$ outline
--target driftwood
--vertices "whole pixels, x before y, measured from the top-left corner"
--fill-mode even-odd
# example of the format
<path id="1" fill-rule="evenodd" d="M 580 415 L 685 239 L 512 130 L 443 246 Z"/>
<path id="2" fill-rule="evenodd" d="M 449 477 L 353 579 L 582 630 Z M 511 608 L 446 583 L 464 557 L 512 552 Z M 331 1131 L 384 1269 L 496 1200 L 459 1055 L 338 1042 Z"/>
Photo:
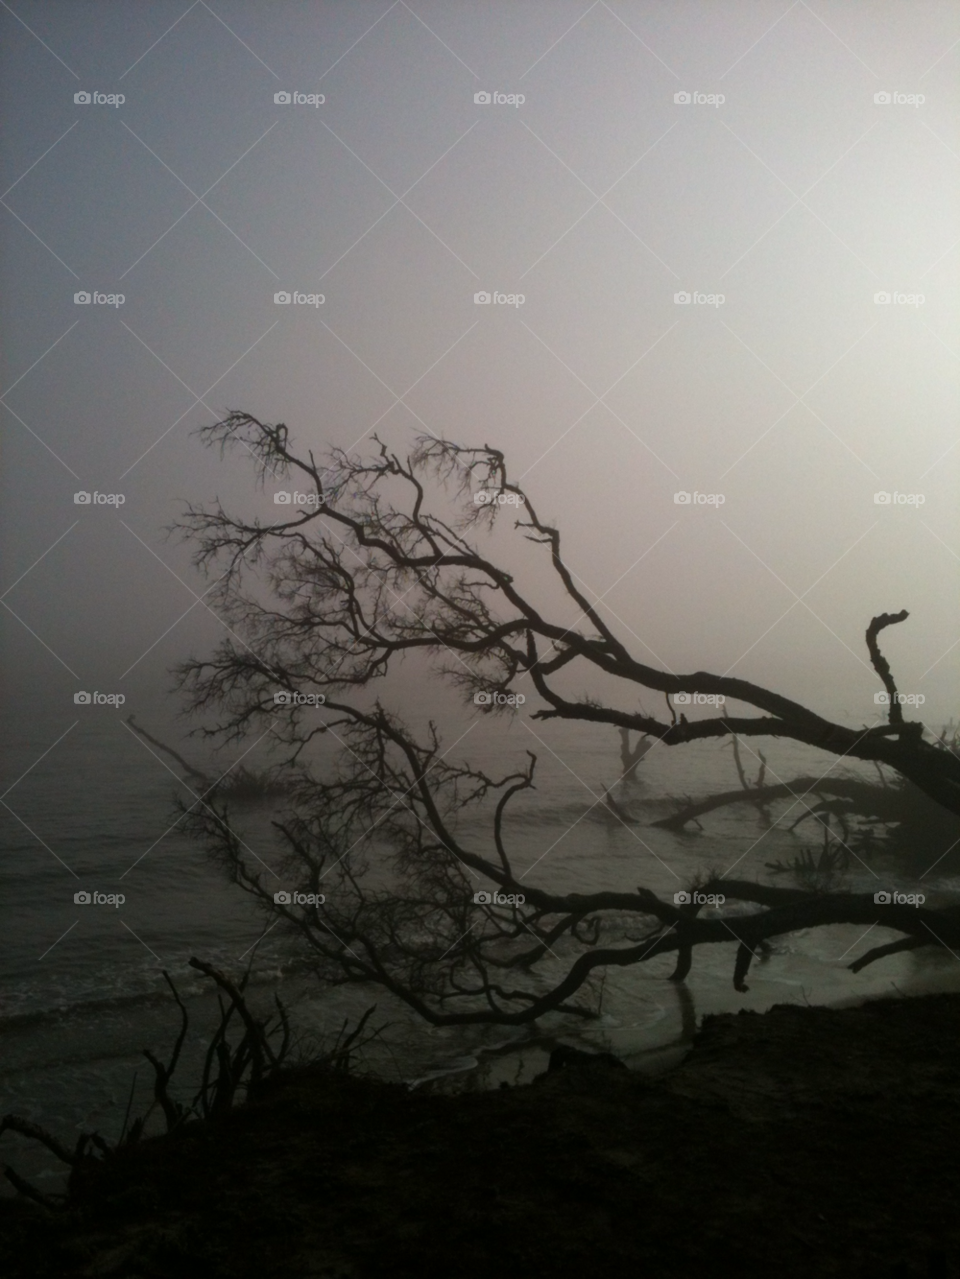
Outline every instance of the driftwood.
<path id="1" fill-rule="evenodd" d="M 960 819 L 933 801 L 914 784 L 900 777 L 889 783 L 881 774 L 878 784 L 850 777 L 800 777 L 779 785 L 757 785 L 718 793 L 696 802 L 688 799 L 672 814 L 652 824 L 665 829 L 680 830 L 690 822 L 703 829 L 699 818 L 728 804 L 753 803 L 763 815 L 768 825 L 774 825 L 769 807 L 773 801 L 789 801 L 801 811 L 789 827 L 790 832 L 812 819 L 827 831 L 836 822 L 840 843 L 849 853 L 851 845 L 862 856 L 882 847 L 908 864 L 923 861 L 928 865 L 960 848 Z M 945 728 L 940 740 L 944 753 L 953 749 Z"/>
<path id="2" fill-rule="evenodd" d="M 701 801 L 686 804 L 675 813 L 651 824 L 664 829 L 679 830 L 689 822 L 717 809 L 731 804 L 747 802 L 764 805 L 773 800 L 786 798 L 803 799 L 813 795 L 822 800 L 827 796 L 842 797 L 855 803 L 864 816 L 873 817 L 880 821 L 897 821 L 902 819 L 902 805 L 897 802 L 896 791 L 887 792 L 869 783 L 847 778 L 818 778 L 809 776 L 795 779 L 788 783 L 735 789 L 710 796 Z"/>

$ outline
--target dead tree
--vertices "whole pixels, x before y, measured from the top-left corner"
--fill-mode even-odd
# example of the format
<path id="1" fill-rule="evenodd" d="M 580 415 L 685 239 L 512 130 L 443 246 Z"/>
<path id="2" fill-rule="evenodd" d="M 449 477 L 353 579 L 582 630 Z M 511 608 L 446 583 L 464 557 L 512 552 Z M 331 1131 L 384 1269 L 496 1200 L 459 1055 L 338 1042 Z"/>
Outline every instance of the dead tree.
<path id="1" fill-rule="evenodd" d="M 254 640 L 247 646 L 228 639 L 211 659 L 187 663 L 180 671 L 198 709 L 223 705 L 229 716 L 211 735 L 239 735 L 275 708 L 273 693 L 361 689 L 381 679 L 404 654 L 420 651 L 451 662 L 439 672 L 471 699 L 477 693 L 509 693 L 512 682 L 524 678 L 545 704 L 532 717 L 608 724 L 649 735 L 668 748 L 710 738 L 773 736 L 790 738 L 833 754 L 887 764 L 949 810 L 960 815 L 960 758 L 923 740 L 923 723 L 904 721 L 892 677 L 876 663 L 878 631 L 906 619 L 906 611 L 872 619 L 867 644 L 891 697 L 888 723 L 857 730 L 837 724 L 789 698 L 742 679 L 702 672 L 676 676 L 637 661 L 577 585 L 562 556 L 560 532 L 540 519 L 529 494 L 509 479 L 504 455 L 491 447 L 468 448 L 431 437 L 422 437 L 413 456 L 404 462 L 383 445 L 369 458 L 334 450 L 324 464 L 291 451 L 287 426 L 266 424 L 237 411 L 198 433 L 209 446 L 247 449 L 258 462 L 260 482 L 292 475 L 310 489 L 317 502 L 269 525 L 229 514 L 222 509 L 190 508 L 179 528 L 195 543 L 197 566 L 223 565 L 223 575 L 210 592 L 220 611 Z M 488 532 L 502 511 L 513 509 L 518 536 L 540 548 L 570 607 L 570 616 L 552 617 L 519 590 L 512 573 L 486 556 L 468 535 Z M 644 687 L 666 694 L 669 721 L 588 699 L 574 700 L 560 689 L 555 677 L 582 669 L 605 674 L 628 690 Z M 761 712 L 752 716 L 723 714 L 694 721 L 677 714 L 669 699 L 678 693 L 718 695 Z M 244 585 L 261 567 L 268 570 L 275 596 L 268 606 Z M 441 502 L 452 493 L 455 509 L 443 514 L 431 510 L 426 485 Z M 302 708 L 295 705 L 279 716 L 292 727 L 303 720 Z M 486 500 L 475 502 L 473 489 L 480 488 Z"/>
<path id="2" fill-rule="evenodd" d="M 654 826 L 672 830 L 682 829 L 686 824 L 727 805 L 746 802 L 759 805 L 767 805 L 778 799 L 800 800 L 805 805 L 807 816 L 830 795 L 851 801 L 867 817 L 872 817 L 879 821 L 896 821 L 903 812 L 894 795 L 886 796 L 881 788 L 853 778 L 803 776 L 786 783 L 733 789 L 715 794 L 700 801 L 685 804 L 674 813 L 654 822 Z"/>
<path id="3" fill-rule="evenodd" d="M 634 892 L 552 893 L 516 871 L 504 827 L 512 799 L 534 786 L 536 757 L 528 752 L 526 767 L 497 777 L 449 758 L 433 725 L 419 738 L 371 695 L 406 653 L 426 653 L 438 673 L 483 714 L 516 714 L 515 684 L 542 702 L 532 717 L 601 723 L 648 735 L 669 748 L 711 737 L 780 735 L 835 754 L 886 763 L 953 813 L 960 813 L 960 758 L 922 741 L 923 726 L 891 716 L 889 724 L 853 731 L 750 681 L 704 673 L 673 675 L 639 662 L 579 588 L 561 553 L 560 533 L 539 518 L 529 494 L 510 480 L 504 456 L 491 447 L 467 448 L 428 437 L 405 462 L 379 442 L 369 457 L 335 451 L 322 462 L 292 452 L 287 428 L 233 413 L 199 433 L 210 446 L 239 446 L 258 462 L 260 483 L 294 481 L 310 490 L 316 501 L 268 523 L 214 509 L 191 508 L 179 528 L 194 543 L 196 565 L 219 576 L 210 597 L 233 634 L 210 657 L 187 660 L 178 671 L 190 710 L 218 717 L 201 731 L 226 742 L 272 727 L 297 778 L 297 801 L 286 820 L 274 822 L 283 887 L 301 895 L 276 898 L 277 881 L 248 852 L 216 795 L 184 808 L 185 821 L 239 886 L 254 896 L 272 921 L 304 944 L 325 981 L 377 982 L 434 1024 L 527 1023 L 549 1011 L 595 1016 L 592 975 L 676 952 L 675 979 L 686 977 L 695 945 L 737 941 L 734 983 L 742 990 L 751 955 L 770 936 L 827 923 L 886 924 L 918 945 L 960 945 L 960 927 L 952 914 L 879 904 L 862 896 L 814 893 L 724 880 L 719 892 L 757 907 L 755 915 L 700 918 L 701 905 L 664 901 L 642 886 Z M 487 555 L 480 544 L 506 509 L 521 547 L 543 556 L 569 607 L 559 616 L 520 590 L 513 572 Z M 565 692 L 576 672 L 603 674 L 627 696 L 642 686 L 665 694 L 668 721 Z M 677 693 L 717 694 L 760 712 L 688 721 L 669 700 Z M 312 763 L 309 748 L 322 737 L 340 748 L 331 764 Z M 876 635 L 906 614 L 873 619 L 867 641 L 876 664 Z M 635 919 L 634 940 L 624 946 L 623 917 Z M 465 833 L 460 815 L 477 810 Z"/>
<path id="4" fill-rule="evenodd" d="M 701 818 L 725 806 L 746 803 L 756 806 L 770 826 L 774 821 L 772 808 L 779 803 L 781 815 L 800 810 L 788 829 L 793 830 L 813 818 L 824 826 L 835 820 L 845 841 L 855 843 L 858 854 L 883 847 L 906 866 L 942 857 L 960 845 L 960 819 L 934 801 L 911 782 L 901 778 L 889 782 L 881 771 L 877 784 L 849 775 L 801 776 L 782 783 L 763 785 L 763 766 L 755 784 L 749 783 L 741 765 L 738 769 L 742 788 L 719 792 L 697 801 L 687 799 L 671 814 L 651 824 L 665 829 L 680 830 L 692 823 L 702 830 Z M 950 750 L 945 731 L 935 739 L 941 749 Z"/>
<path id="5" fill-rule="evenodd" d="M 186 774 L 184 782 L 197 785 L 205 795 L 215 793 L 243 802 L 253 802 L 286 793 L 287 784 L 265 773 L 253 772 L 241 764 L 229 770 L 220 778 L 211 777 L 194 767 L 176 750 L 153 736 L 135 722 L 134 715 L 129 715 L 126 722 L 137 735 L 176 761 Z"/>
<path id="6" fill-rule="evenodd" d="M 150 734 L 144 729 L 136 724 L 133 714 L 127 717 L 126 722 L 134 732 L 142 738 L 173 758 L 191 779 L 203 786 L 204 790 L 209 790 L 216 782 L 190 764 L 184 757 L 171 747 L 161 742 Z"/>
<path id="7" fill-rule="evenodd" d="M 636 779 L 638 766 L 647 753 L 651 750 L 654 743 L 645 735 L 641 736 L 632 748 L 630 744 L 630 734 L 627 728 L 621 727 L 619 731 L 621 744 L 620 750 L 622 771 L 621 780 L 632 781 Z"/>

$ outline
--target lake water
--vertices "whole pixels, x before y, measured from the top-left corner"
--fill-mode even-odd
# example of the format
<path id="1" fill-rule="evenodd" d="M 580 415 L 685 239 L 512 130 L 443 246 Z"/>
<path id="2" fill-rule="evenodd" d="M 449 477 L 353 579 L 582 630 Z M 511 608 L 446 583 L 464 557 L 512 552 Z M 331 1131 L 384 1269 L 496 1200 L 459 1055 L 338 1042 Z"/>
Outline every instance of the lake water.
<path id="1" fill-rule="evenodd" d="M 217 1016 L 208 982 L 187 966 L 192 954 L 238 975 L 265 928 L 252 902 L 206 861 L 203 851 L 174 826 L 175 777 L 112 713 L 86 717 L 60 738 L 72 719 L 15 730 L 4 742 L 5 804 L 1 819 L 3 928 L 0 940 L 0 1107 L 41 1123 L 71 1145 L 82 1128 L 116 1139 L 137 1071 L 132 1114 L 143 1113 L 151 1099 L 152 1075 L 141 1049 L 168 1058 L 180 1017 L 160 973 L 167 968 L 189 1007 L 190 1029 L 179 1074 L 179 1096 L 188 1097 Z M 542 1068 L 551 1037 L 611 1050 L 639 1067 L 657 1068 L 686 1044 L 703 1013 L 768 1007 L 781 1002 L 844 1003 L 884 994 L 960 988 L 960 961 L 948 951 L 923 950 L 882 960 L 854 977 L 846 965 L 895 934 L 845 926 L 809 930 L 776 940 L 772 956 L 753 965 L 745 995 L 732 990 L 734 943 L 700 948 L 685 986 L 671 985 L 672 955 L 606 975 L 600 1020 L 588 1023 L 557 1015 L 541 1019 L 539 1045 L 521 1052 L 532 1031 L 425 1027 L 400 1002 L 368 988 L 321 990 L 299 970 L 297 951 L 267 936 L 254 952 L 251 986 L 256 1007 L 280 991 L 308 1048 L 329 1040 L 345 1019 L 377 1003 L 373 1025 L 391 1024 L 365 1051 L 366 1067 L 409 1082 L 470 1073 L 472 1087 L 520 1080 Z M 640 766 L 638 783 L 613 792 L 640 823 L 624 827 L 595 803 L 621 774 L 618 734 L 610 729 L 543 723 L 519 716 L 512 721 L 477 717 L 445 735 L 447 743 L 466 733 L 452 753 L 496 772 L 520 768 L 529 749 L 539 755 L 536 790 L 518 796 L 505 830 L 515 867 L 526 881 L 554 891 L 633 890 L 640 884 L 669 897 L 705 867 L 770 880 L 765 864 L 821 845 L 814 821 L 786 830 L 804 809 L 796 805 L 773 831 L 747 806 L 727 807 L 704 818 L 704 831 L 676 834 L 649 825 L 669 811 L 671 797 L 705 795 L 737 786 L 731 750 L 716 743 L 653 749 Z M 870 869 L 856 865 L 847 882 L 855 892 L 893 886 L 943 901 L 960 900 L 960 875 L 950 858 L 909 876 L 879 855 Z M 763 741 L 770 783 L 836 768 L 833 758 L 790 742 Z M 54 1179 L 60 1172 L 34 1148 L 5 1135 L 2 1157 L 26 1174 Z M 241 818 L 249 844 L 269 864 L 275 860 L 267 812 L 247 811 Z M 125 895 L 119 908 L 74 904 L 78 889 Z M 185 745 L 182 752 L 213 771 L 213 756 Z M 756 776 L 755 741 L 743 751 L 748 776 Z M 852 765 L 851 771 L 875 781 L 874 770 Z M 488 835 L 477 829 L 473 843 L 481 852 Z M 562 951 L 544 970 L 560 973 Z M 144 719 L 159 737 L 183 742 Z M 629 936 L 631 920 L 615 922 Z"/>

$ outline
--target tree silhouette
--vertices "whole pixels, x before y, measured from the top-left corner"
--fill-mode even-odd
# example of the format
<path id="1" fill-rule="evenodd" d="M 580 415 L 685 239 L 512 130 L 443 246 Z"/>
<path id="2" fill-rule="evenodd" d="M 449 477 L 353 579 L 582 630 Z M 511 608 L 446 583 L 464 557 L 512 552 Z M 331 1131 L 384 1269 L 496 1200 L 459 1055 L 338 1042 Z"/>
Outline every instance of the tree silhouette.
<path id="1" fill-rule="evenodd" d="M 234 412 L 199 433 L 209 446 L 245 448 L 257 462 L 259 482 L 302 484 L 272 523 L 193 506 L 178 527 L 194 543 L 197 566 L 219 576 L 209 594 L 233 634 L 209 657 L 185 661 L 178 672 L 192 712 L 217 712 L 217 723 L 203 731 L 225 741 L 270 728 L 285 747 L 286 770 L 297 786 L 291 814 L 276 823 L 284 877 L 305 899 L 279 899 L 234 828 L 222 799 L 207 797 L 188 808 L 187 823 L 239 884 L 303 939 L 325 980 L 379 982 L 434 1024 L 529 1022 L 552 1009 L 591 1017 L 597 1010 L 591 975 L 677 952 L 676 980 L 687 976 L 696 944 L 739 942 L 733 982 L 741 990 L 755 949 L 771 936 L 826 923 L 884 923 L 905 937 L 858 960 L 857 968 L 894 949 L 960 944 L 958 912 L 876 902 L 871 895 L 827 894 L 709 877 L 672 903 L 639 886 L 635 892 L 551 893 L 515 873 L 503 825 L 512 799 L 535 785 L 536 756 L 518 771 L 499 776 L 448 759 L 433 723 L 422 741 L 372 694 L 405 654 L 422 650 L 438 675 L 485 714 L 513 716 L 521 678 L 543 703 L 531 717 L 600 723 L 646 734 L 668 747 L 716 737 L 784 736 L 832 753 L 887 764 L 953 813 L 960 813 L 960 762 L 955 753 L 922 740 L 923 724 L 904 722 L 892 677 L 876 643 L 879 632 L 907 614 L 875 617 L 866 636 L 871 657 L 891 696 L 889 724 L 856 730 L 830 722 L 799 703 L 750 682 L 703 672 L 672 675 L 637 661 L 578 587 L 561 553 L 560 531 L 540 519 L 528 493 L 510 480 L 503 453 L 423 436 L 405 461 L 379 441 L 367 457 L 335 450 L 321 463 L 291 451 L 287 428 Z M 518 585 L 517 576 L 481 548 L 499 522 L 528 543 L 566 602 L 566 615 L 559 617 Z M 665 694 L 668 720 L 562 691 L 572 675 L 602 672 L 625 695 L 645 687 Z M 721 695 L 761 713 L 687 721 L 674 707 L 693 693 Z M 754 914 L 704 918 L 697 892 L 755 904 Z M 340 747 L 332 767 L 318 774 L 307 747 L 329 733 Z M 636 919 L 628 946 L 610 922 Z"/>

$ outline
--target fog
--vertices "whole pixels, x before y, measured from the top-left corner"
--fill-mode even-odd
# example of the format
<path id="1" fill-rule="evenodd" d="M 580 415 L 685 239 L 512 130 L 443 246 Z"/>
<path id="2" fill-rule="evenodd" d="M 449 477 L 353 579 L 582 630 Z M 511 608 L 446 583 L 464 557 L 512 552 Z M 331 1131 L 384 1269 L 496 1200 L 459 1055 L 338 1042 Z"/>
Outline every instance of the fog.
<path id="1" fill-rule="evenodd" d="M 901 689 L 924 694 L 932 718 L 954 712 L 957 627 L 958 96 L 951 5 L 575 5 L 235 4 L 137 4 L 116 23 L 112 6 L 39 3 L 4 12 L 3 268 L 5 641 L 15 699 L 70 722 L 76 688 L 122 689 L 133 706 L 167 688 L 171 663 L 209 647 L 221 633 L 184 546 L 163 534 L 190 500 L 267 511 L 241 458 L 207 453 L 191 432 L 236 407 L 288 426 L 299 448 L 369 447 L 374 430 L 403 453 L 418 431 L 501 448 L 542 514 L 558 522 L 571 568 L 637 656 L 668 669 L 732 673 L 782 690 L 824 712 L 873 723 L 877 687 L 862 637 L 873 614 L 907 608 L 911 619 L 884 638 Z M 123 506 L 73 503 L 76 491 L 124 495 Z M 275 305 L 278 291 L 322 295 L 323 304 Z M 323 96 L 322 105 L 274 103 L 277 92 Z M 124 296 L 122 304 L 74 304 L 79 292 Z M 77 92 L 124 96 L 122 104 L 74 102 Z M 515 302 L 474 303 L 483 291 Z"/>
<path id="2" fill-rule="evenodd" d="M 446 754 L 422 755 L 352 703 L 333 724 L 293 662 L 269 655 L 288 702 L 217 752 L 175 688 L 174 669 L 234 634 L 178 525 L 192 506 L 270 524 L 293 510 L 274 499 L 296 479 L 260 481 L 250 449 L 207 449 L 197 434 L 237 410 L 286 427 L 296 455 L 373 454 L 379 440 L 404 459 L 424 436 L 500 450 L 540 520 L 557 527 L 574 585 L 636 660 L 673 675 L 734 676 L 791 698 L 847 729 L 888 719 L 864 633 L 879 614 L 910 613 L 880 636 L 907 714 L 935 731 L 960 716 L 960 387 L 960 43 L 955 3 L 464 0 L 139 0 L 14 0 L 0 4 L 0 358 L 3 734 L 0 1106 L 60 1134 L 103 1132 L 111 1143 L 162 1094 L 139 1055 L 170 1040 L 169 974 L 190 1007 L 190 1038 L 174 1091 L 208 1063 L 219 1001 L 191 958 L 250 976 L 256 998 L 283 993 L 308 1044 L 380 1007 L 364 1067 L 415 1086 L 475 1069 L 464 1089 L 523 1084 L 582 1041 L 642 1070 L 686 1054 L 703 1015 L 956 990 L 960 931 L 955 779 L 960 731 L 938 752 L 903 733 L 875 770 L 849 732 L 831 755 L 798 716 L 784 738 L 694 739 L 673 706 L 715 717 L 718 695 L 668 703 L 676 750 L 580 721 L 545 720 L 529 671 L 506 672 L 496 695 L 452 652 L 405 654 L 372 689 L 418 733 L 435 717 Z M 899 1143 L 906 1127 L 874 1122 L 890 1083 L 824 1110 L 819 1078 L 787 1039 L 779 1049 L 817 1108 L 793 1111 L 766 1068 L 743 1088 L 754 1147 L 765 1102 L 829 1138 L 810 1163 L 824 1232 L 841 1197 L 855 1220 L 926 1231 L 937 1196 L 891 1209 L 822 1188 L 823 1150 L 843 1147 L 832 1116 L 871 1115 L 871 1134 Z M 469 534 L 552 624 L 594 632 L 507 506 Z M 557 695 L 663 718 L 661 695 L 613 677 L 615 646 L 578 666 L 553 631 Z M 656 1126 L 623 1159 L 618 1120 L 604 1148 L 630 1219 L 670 1222 L 650 1193 L 656 1180 L 701 1203 L 705 1192 L 648 1159 Z M 921 1081 L 910 1130 L 956 1150 L 928 1072 L 902 1063 L 936 1041 L 952 1061 L 946 1015 L 889 1035 L 891 1070 Z M 869 1034 L 837 1045 L 814 1031 L 824 1074 L 876 1068 Z M 750 1239 L 746 1211 L 778 1221 L 742 1177 L 712 1211 Z M 303 726 L 311 799 L 276 772 L 285 727 Z M 57 1176 L 21 1127 L 2 1134 L 27 1176 Z M 372 1186 L 409 1184 L 453 1227 L 474 1217 L 392 1169 Z M 453 521 L 477 512 L 469 494 L 430 489 L 426 506 Z M 480 1014 L 424 1014 L 423 995 L 488 1002 Z M 483 1238 L 501 1257 L 513 1246 L 490 1225 L 510 1190 L 485 1197 Z M 786 1239 L 802 1224 L 794 1171 L 763 1176 L 790 1197 Z M 635 948 L 592 971 L 573 956 L 619 940 Z M 866 1143 L 852 1166 L 922 1161 Z M 584 1196 L 579 1144 L 569 1204 L 614 1204 L 606 1190 Z M 339 1249 L 349 1219 L 324 1181 Z M 522 1251 L 550 1238 L 522 1212 Z M 741 1122 L 708 1088 L 702 1114 Z M 338 537 L 329 507 L 311 527 Z M 205 1188 L 194 1200 L 227 1223 Z M 488 984 L 508 969 L 524 989 Z M 211 802 L 232 803 L 228 831 Z"/>

